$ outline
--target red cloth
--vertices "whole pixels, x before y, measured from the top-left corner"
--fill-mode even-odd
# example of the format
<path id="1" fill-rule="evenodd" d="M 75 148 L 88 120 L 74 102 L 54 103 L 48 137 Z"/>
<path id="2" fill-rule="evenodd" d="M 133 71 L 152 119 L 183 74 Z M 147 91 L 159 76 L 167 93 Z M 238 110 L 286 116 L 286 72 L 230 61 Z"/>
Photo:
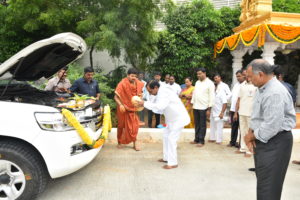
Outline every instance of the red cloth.
<path id="1" fill-rule="evenodd" d="M 131 102 L 132 97 L 135 96 L 141 96 L 144 83 L 138 80 L 135 81 L 134 84 L 130 83 L 129 78 L 125 78 L 121 80 L 121 81 L 117 86 L 115 93 L 120 99 L 126 110 L 124 113 L 121 113 L 120 108 L 121 107 L 117 106 L 117 114 L 118 122 L 117 131 L 118 143 L 123 144 L 128 144 L 131 142 L 135 142 L 138 133 L 139 123 L 139 119 L 137 115 L 136 110 L 132 103 Z"/>

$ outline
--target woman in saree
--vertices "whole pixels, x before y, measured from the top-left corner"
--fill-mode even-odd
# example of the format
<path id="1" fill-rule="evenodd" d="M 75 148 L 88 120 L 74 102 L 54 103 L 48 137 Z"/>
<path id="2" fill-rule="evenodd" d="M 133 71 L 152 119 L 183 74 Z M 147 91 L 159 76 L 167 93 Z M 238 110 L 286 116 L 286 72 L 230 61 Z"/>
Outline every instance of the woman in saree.
<path id="1" fill-rule="evenodd" d="M 186 88 L 184 88 L 181 92 L 179 96 L 189 114 L 191 120 L 189 125 L 188 123 L 188 125 L 184 127 L 186 128 L 194 128 L 194 120 L 193 111 L 193 107 L 191 103 L 191 100 L 194 89 L 194 86 L 192 84 L 192 79 L 190 77 L 186 77 L 188 78 L 185 78 L 185 82 Z"/>

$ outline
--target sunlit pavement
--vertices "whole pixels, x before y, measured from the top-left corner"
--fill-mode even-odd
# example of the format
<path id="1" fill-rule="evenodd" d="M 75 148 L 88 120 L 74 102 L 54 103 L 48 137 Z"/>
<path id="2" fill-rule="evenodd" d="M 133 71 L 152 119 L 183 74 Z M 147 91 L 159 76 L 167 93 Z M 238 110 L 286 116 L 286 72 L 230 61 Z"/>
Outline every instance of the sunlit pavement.
<path id="1" fill-rule="evenodd" d="M 255 173 L 248 171 L 248 168 L 253 167 L 253 158 L 244 158 L 243 155 L 233 153 L 237 149 L 226 147 L 225 143 L 221 145 L 207 143 L 204 147 L 200 148 L 185 142 L 179 144 L 178 154 L 179 156 L 179 168 L 168 170 L 162 169 L 162 163 L 156 162 L 162 155 L 162 143 L 146 143 L 142 144 L 143 149 L 139 152 L 134 151 L 129 144 L 125 149 L 117 149 L 115 144 L 106 144 L 95 160 L 86 167 L 79 171 L 71 175 L 51 181 L 45 192 L 39 196 L 39 200 L 124 200 L 197 200 L 242 200 L 252 200 L 256 199 L 256 180 Z M 300 165 L 290 164 L 285 181 L 282 198 L 284 200 L 292 200 L 300 198 Z M 292 159 L 300 159 L 300 143 L 294 143 Z"/>

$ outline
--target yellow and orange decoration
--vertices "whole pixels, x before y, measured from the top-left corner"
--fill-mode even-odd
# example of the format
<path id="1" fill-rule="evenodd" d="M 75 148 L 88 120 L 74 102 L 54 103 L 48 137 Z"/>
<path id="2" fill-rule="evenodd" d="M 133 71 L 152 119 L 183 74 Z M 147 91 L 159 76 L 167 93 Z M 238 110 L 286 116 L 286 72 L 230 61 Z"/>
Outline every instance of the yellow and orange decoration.
<path id="1" fill-rule="evenodd" d="M 73 114 L 72 112 L 66 109 L 62 109 L 62 114 L 67 120 L 70 126 L 71 125 L 75 129 L 85 144 L 86 144 L 92 148 L 97 148 L 101 147 L 104 143 L 108 136 L 108 134 L 111 130 L 112 128 L 111 115 L 110 108 L 108 105 L 104 107 L 103 122 L 102 132 L 101 135 L 98 140 L 93 140 L 89 135 L 84 128 L 79 122 Z"/>
<path id="2" fill-rule="evenodd" d="M 264 45 L 265 41 L 265 36 L 267 32 L 268 32 L 271 37 L 278 42 L 282 43 L 287 44 L 293 43 L 300 39 L 300 27 L 272 24 L 262 24 L 260 25 L 254 26 L 239 33 L 232 35 L 221 40 L 216 43 L 214 47 L 214 56 L 216 57 L 217 53 L 221 53 L 224 49 L 226 47 L 230 50 L 234 50 L 238 45 L 241 41 L 246 46 L 251 46 L 258 38 L 258 47 L 262 47 Z"/>

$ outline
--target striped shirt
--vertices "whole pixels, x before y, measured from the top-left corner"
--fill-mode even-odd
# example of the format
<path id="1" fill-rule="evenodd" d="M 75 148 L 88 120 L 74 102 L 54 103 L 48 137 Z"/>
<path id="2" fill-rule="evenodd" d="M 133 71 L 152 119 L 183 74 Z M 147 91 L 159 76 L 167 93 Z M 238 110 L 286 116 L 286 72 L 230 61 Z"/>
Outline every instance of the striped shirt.
<path id="1" fill-rule="evenodd" d="M 271 78 L 265 85 L 258 89 L 254 98 L 252 116 L 251 115 L 250 127 L 254 132 L 255 138 L 262 142 L 266 143 L 279 132 L 284 130 L 289 131 L 296 126 L 296 116 L 292 98 L 288 92 L 285 88 L 276 78 Z"/>

